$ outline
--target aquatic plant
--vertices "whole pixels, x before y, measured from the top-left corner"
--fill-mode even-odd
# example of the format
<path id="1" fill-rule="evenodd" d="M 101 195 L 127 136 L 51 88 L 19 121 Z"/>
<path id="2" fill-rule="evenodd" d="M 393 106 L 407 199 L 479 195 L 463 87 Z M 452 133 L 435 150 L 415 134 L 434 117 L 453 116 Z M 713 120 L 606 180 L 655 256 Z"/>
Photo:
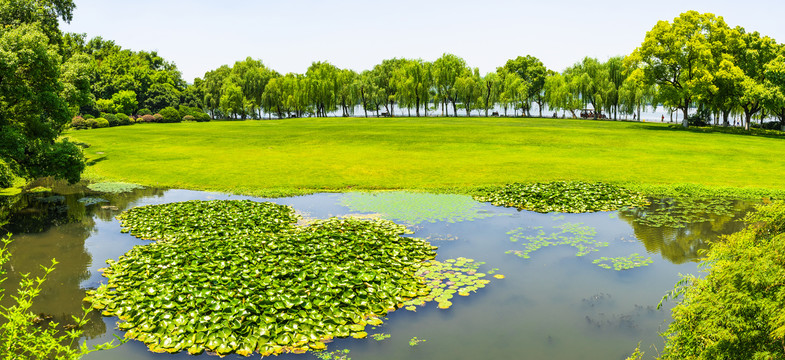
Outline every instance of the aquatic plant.
<path id="1" fill-rule="evenodd" d="M 595 259 L 592 263 L 606 269 L 613 269 L 617 271 L 626 270 L 646 266 L 654 262 L 650 256 L 645 258 L 638 253 L 634 253 L 626 257 L 602 257 Z"/>
<path id="2" fill-rule="evenodd" d="M 592 183 L 577 181 L 559 181 L 544 183 L 514 183 L 499 187 L 492 187 L 479 190 L 474 196 L 477 201 L 489 202 L 497 206 L 515 207 L 520 210 L 529 210 L 543 213 L 552 212 L 575 213 L 616 210 L 625 207 L 647 205 L 647 199 L 640 194 L 614 185 L 598 182 Z"/>
<path id="3" fill-rule="evenodd" d="M 342 349 L 340 350 L 336 350 L 331 352 L 323 351 L 314 353 L 315 357 L 322 360 L 352 360 L 348 355 L 350 351 L 349 349 Z"/>
<path id="4" fill-rule="evenodd" d="M 529 254 L 544 247 L 564 245 L 572 246 L 578 250 L 575 256 L 583 256 L 599 249 L 596 248 L 609 246 L 607 242 L 601 242 L 593 239 L 597 232 L 595 228 L 578 223 L 565 223 L 553 227 L 560 230 L 548 234 L 540 227 L 518 228 L 506 233 L 511 235 L 510 240 L 513 242 L 523 241 L 524 250 L 508 250 L 506 254 L 513 254 L 526 259 L 530 258 Z M 537 234 L 532 234 L 533 230 L 537 230 Z"/>
<path id="5" fill-rule="evenodd" d="M 406 310 L 415 311 L 417 306 L 423 306 L 429 302 L 435 301 L 440 309 L 446 309 L 452 306 L 451 300 L 455 294 L 462 296 L 467 296 L 488 284 L 491 280 L 483 279 L 487 274 L 478 272 L 479 267 L 485 263 L 476 262 L 472 259 L 460 257 L 456 259 L 449 259 L 442 262 L 434 260 L 427 262 L 417 271 L 416 276 L 423 278 L 428 289 L 428 293 L 402 303 Z M 498 269 L 491 269 L 488 273 L 492 274 Z"/>
<path id="6" fill-rule="evenodd" d="M 424 339 L 419 339 L 416 337 L 414 337 L 409 340 L 409 345 L 413 347 L 418 345 L 423 342 L 428 341 Z"/>
<path id="7" fill-rule="evenodd" d="M 84 197 L 77 200 L 77 201 L 87 206 L 98 204 L 98 203 L 109 202 L 108 200 L 100 198 L 94 197 Z"/>
<path id="8" fill-rule="evenodd" d="M 348 207 L 353 211 L 382 213 L 388 219 L 399 221 L 409 224 L 417 224 L 423 222 L 445 221 L 450 222 L 469 221 L 493 216 L 493 214 L 483 212 L 480 204 L 473 200 L 470 196 L 450 194 L 437 194 L 394 191 L 392 192 L 378 192 L 372 193 L 354 192 L 346 194 L 341 201 L 343 205 Z"/>
<path id="9" fill-rule="evenodd" d="M 126 330 L 126 337 L 143 341 L 154 352 L 176 352 L 186 350 L 193 355 L 207 350 L 220 354 L 236 353 L 247 356 L 256 351 L 263 355 L 325 349 L 324 342 L 334 337 L 366 337 L 365 325 L 379 326 L 382 322 L 381 317 L 411 298 L 429 295 L 429 289 L 416 274 L 426 261 L 435 257 L 434 248 L 423 240 L 400 236 L 406 228 L 388 221 L 364 221 L 353 219 L 332 219 L 317 221 L 306 227 L 294 226 L 295 217 L 292 209 L 281 205 L 243 201 L 198 201 L 142 207 L 126 212 L 119 217 L 126 230 L 139 237 L 166 240 L 134 248 L 116 261 L 108 260 L 109 268 L 103 271 L 109 282 L 88 294 L 94 308 L 103 310 L 103 315 L 120 317 L 119 329 Z"/>
<path id="10" fill-rule="evenodd" d="M 143 189 L 144 187 L 140 185 L 136 184 L 120 182 L 102 182 L 100 183 L 94 183 L 87 186 L 90 190 L 107 193 L 119 193 L 130 192 L 137 189 Z"/>
<path id="11" fill-rule="evenodd" d="M 379 333 L 371 335 L 372 338 L 377 341 L 382 341 L 391 337 L 391 334 L 382 333 Z"/>

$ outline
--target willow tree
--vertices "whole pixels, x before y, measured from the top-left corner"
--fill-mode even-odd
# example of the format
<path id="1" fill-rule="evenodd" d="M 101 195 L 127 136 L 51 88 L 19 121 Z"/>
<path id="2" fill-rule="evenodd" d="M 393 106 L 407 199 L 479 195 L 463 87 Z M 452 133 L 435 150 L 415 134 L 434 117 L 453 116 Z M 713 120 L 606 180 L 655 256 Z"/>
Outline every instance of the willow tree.
<path id="1" fill-rule="evenodd" d="M 766 79 L 765 84 L 768 89 L 765 104 L 768 110 L 773 114 L 778 117 L 782 130 L 785 131 L 785 47 L 783 47 L 779 56 L 766 64 L 764 74 Z"/>
<path id="2" fill-rule="evenodd" d="M 777 58 L 779 49 L 779 45 L 771 38 L 767 36 L 762 36 L 757 32 L 747 33 L 741 28 L 737 28 L 742 35 L 742 39 L 744 46 L 738 52 L 734 54 L 734 62 L 744 73 L 745 77 L 741 84 L 742 88 L 742 94 L 739 105 L 743 109 L 745 117 L 745 128 L 749 130 L 751 118 L 755 114 L 763 110 L 768 88 L 765 85 L 765 75 L 766 65 Z"/>
<path id="3" fill-rule="evenodd" d="M 337 67 L 327 62 L 314 62 L 307 70 L 305 76 L 307 80 L 306 82 L 312 105 L 316 112 L 317 117 L 326 117 L 328 112 L 336 111 L 337 107 L 338 78 L 340 71 Z"/>
<path id="4" fill-rule="evenodd" d="M 576 111 L 578 111 L 583 107 L 583 103 L 573 81 L 569 73 L 565 72 L 564 74 L 556 74 L 547 78 L 544 86 L 545 96 L 549 106 L 555 109 L 561 109 L 570 112 L 573 118 L 577 117 Z"/>
<path id="5" fill-rule="evenodd" d="M 722 46 L 722 38 L 729 28 L 722 18 L 709 13 L 702 14 L 695 11 L 689 11 L 679 15 L 673 22 L 660 21 L 647 33 L 643 43 L 630 56 L 634 62 L 640 65 L 648 82 L 658 85 L 659 97 L 666 106 L 680 109 L 683 113 L 683 125 L 687 127 L 688 110 L 694 102 L 707 98 L 714 85 L 712 72 L 716 69 L 716 47 Z"/>
<path id="6" fill-rule="evenodd" d="M 473 70 L 466 68 L 462 74 L 455 80 L 455 96 L 457 100 L 461 102 L 465 109 L 467 116 L 470 116 L 470 112 L 479 104 L 481 92 L 482 92 L 481 86 L 482 86 L 478 68 L 474 68 Z"/>
<path id="7" fill-rule="evenodd" d="M 415 107 L 416 116 L 420 117 L 420 106 L 422 105 L 425 111 L 425 116 L 427 116 L 427 107 L 432 80 L 431 73 L 431 63 L 425 62 L 419 59 L 413 60 L 407 59 L 402 61 L 401 66 L 397 68 L 394 77 L 394 81 L 397 91 L 399 104 L 408 108 Z"/>
<path id="8" fill-rule="evenodd" d="M 455 85 L 457 80 L 466 68 L 466 64 L 464 60 L 456 55 L 446 53 L 433 62 L 433 74 L 435 89 L 436 87 L 437 100 L 442 103 L 442 111 L 446 116 L 446 105 L 449 101 L 453 106 L 454 116 L 457 116 L 456 93 Z"/>
<path id="9" fill-rule="evenodd" d="M 494 106 L 498 101 L 501 88 L 501 80 L 496 72 L 491 72 L 481 79 L 480 86 L 480 104 L 484 112 L 486 117 L 488 117 L 488 110 Z"/>

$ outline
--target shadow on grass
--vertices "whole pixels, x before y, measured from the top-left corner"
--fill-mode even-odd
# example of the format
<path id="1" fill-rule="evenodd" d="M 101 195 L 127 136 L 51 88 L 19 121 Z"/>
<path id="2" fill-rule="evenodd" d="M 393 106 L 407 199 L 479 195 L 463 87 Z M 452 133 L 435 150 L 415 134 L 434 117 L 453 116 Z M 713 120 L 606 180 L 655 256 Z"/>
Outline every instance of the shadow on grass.
<path id="1" fill-rule="evenodd" d="M 107 157 L 105 156 L 101 156 L 101 157 L 94 159 L 91 160 L 86 162 L 86 166 L 92 166 L 102 161 L 107 160 Z"/>
<path id="2" fill-rule="evenodd" d="M 775 130 L 759 129 L 753 128 L 749 130 L 746 130 L 742 128 L 734 127 L 711 126 L 703 127 L 690 127 L 686 128 L 680 125 L 676 125 L 672 124 L 667 126 L 647 125 L 640 124 L 634 128 L 655 131 L 689 132 L 698 133 L 718 133 L 736 135 L 762 137 L 780 139 L 785 139 L 785 132 Z"/>

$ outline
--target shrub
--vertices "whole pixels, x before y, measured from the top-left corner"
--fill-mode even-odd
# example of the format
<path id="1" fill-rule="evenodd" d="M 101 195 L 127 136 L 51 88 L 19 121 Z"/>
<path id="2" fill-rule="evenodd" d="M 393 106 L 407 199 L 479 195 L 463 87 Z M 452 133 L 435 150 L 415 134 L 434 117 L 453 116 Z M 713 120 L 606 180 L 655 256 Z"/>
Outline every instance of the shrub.
<path id="1" fill-rule="evenodd" d="M 207 122 L 211 120 L 211 119 L 210 115 L 204 112 L 201 112 L 194 115 L 196 121 L 201 122 Z"/>
<path id="2" fill-rule="evenodd" d="M 160 114 L 163 118 L 163 122 L 169 123 L 180 122 L 182 119 L 179 112 L 173 107 L 166 107 L 160 111 Z"/>
<path id="3" fill-rule="evenodd" d="M 157 113 L 153 115 L 153 122 L 161 123 L 164 122 L 164 117 L 159 113 Z"/>
<path id="4" fill-rule="evenodd" d="M 109 125 L 110 125 L 108 120 L 104 118 L 99 118 L 95 119 L 95 124 L 94 128 L 100 128 L 109 127 Z"/>
<path id="5" fill-rule="evenodd" d="M 97 120 L 94 118 L 90 118 L 85 120 L 88 128 L 96 128 L 97 126 Z"/>
<path id="6" fill-rule="evenodd" d="M 129 125 L 131 124 L 131 120 L 128 115 L 127 115 L 123 113 L 119 113 L 115 115 L 118 121 L 118 125 Z"/>
<path id="7" fill-rule="evenodd" d="M 11 169 L 8 165 L 4 160 L 0 159 L 0 188 L 7 188 L 12 186 L 13 184 L 14 177 Z"/>
<path id="8" fill-rule="evenodd" d="M 111 126 L 116 126 L 120 125 L 117 116 L 113 114 L 109 113 L 101 113 L 100 117 L 106 119 L 110 127 Z"/>
<path id="9" fill-rule="evenodd" d="M 87 122 L 83 117 L 79 116 L 76 116 L 72 118 L 71 124 L 71 128 L 76 129 L 84 129 L 88 128 L 88 126 Z"/>
<path id="10" fill-rule="evenodd" d="M 152 115 L 152 112 L 147 108 L 142 108 L 137 111 L 137 115 L 140 116 L 148 115 Z"/>
<path id="11" fill-rule="evenodd" d="M 141 122 L 150 123 L 154 121 L 154 116 L 150 114 L 146 114 L 142 116 L 141 117 Z M 137 122 L 139 122 L 138 120 Z"/>
<path id="12" fill-rule="evenodd" d="M 193 116 L 189 115 L 185 115 L 182 119 L 182 121 L 188 122 L 192 122 L 196 120 L 195 119 Z"/>
<path id="13" fill-rule="evenodd" d="M 95 117 L 93 115 L 89 114 L 85 114 L 84 113 L 83 118 L 87 120 L 90 119 L 94 119 Z"/>

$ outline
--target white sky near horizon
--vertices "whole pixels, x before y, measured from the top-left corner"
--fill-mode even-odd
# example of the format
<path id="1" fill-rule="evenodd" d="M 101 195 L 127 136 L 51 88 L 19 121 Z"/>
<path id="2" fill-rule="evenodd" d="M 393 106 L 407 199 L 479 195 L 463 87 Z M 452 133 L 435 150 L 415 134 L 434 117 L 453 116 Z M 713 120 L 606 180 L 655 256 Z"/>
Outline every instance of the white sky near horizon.
<path id="1" fill-rule="evenodd" d="M 660 20 L 671 21 L 681 13 L 690 10 L 713 13 L 723 17 L 730 26 L 743 26 L 748 32 L 757 31 L 783 43 L 785 39 L 785 1 L 667 0 L 654 1 L 584 0 L 521 1 L 499 0 L 470 1 L 462 0 L 333 1 L 323 0 L 253 1 L 249 0 L 76 0 L 73 22 L 60 26 L 66 32 L 86 33 L 88 38 L 100 36 L 128 49 L 155 51 L 167 60 L 175 63 L 188 83 L 217 67 L 250 57 L 262 60 L 265 65 L 281 73 L 303 73 L 313 61 L 327 61 L 338 67 L 363 71 L 391 57 L 419 58 L 432 62 L 444 53 L 452 53 L 463 58 L 469 66 L 479 68 L 482 74 L 493 71 L 510 59 L 523 55 L 534 55 L 550 69 L 560 71 L 588 56 L 606 60 L 612 56 L 628 54 L 641 44 L 647 32 Z"/>

